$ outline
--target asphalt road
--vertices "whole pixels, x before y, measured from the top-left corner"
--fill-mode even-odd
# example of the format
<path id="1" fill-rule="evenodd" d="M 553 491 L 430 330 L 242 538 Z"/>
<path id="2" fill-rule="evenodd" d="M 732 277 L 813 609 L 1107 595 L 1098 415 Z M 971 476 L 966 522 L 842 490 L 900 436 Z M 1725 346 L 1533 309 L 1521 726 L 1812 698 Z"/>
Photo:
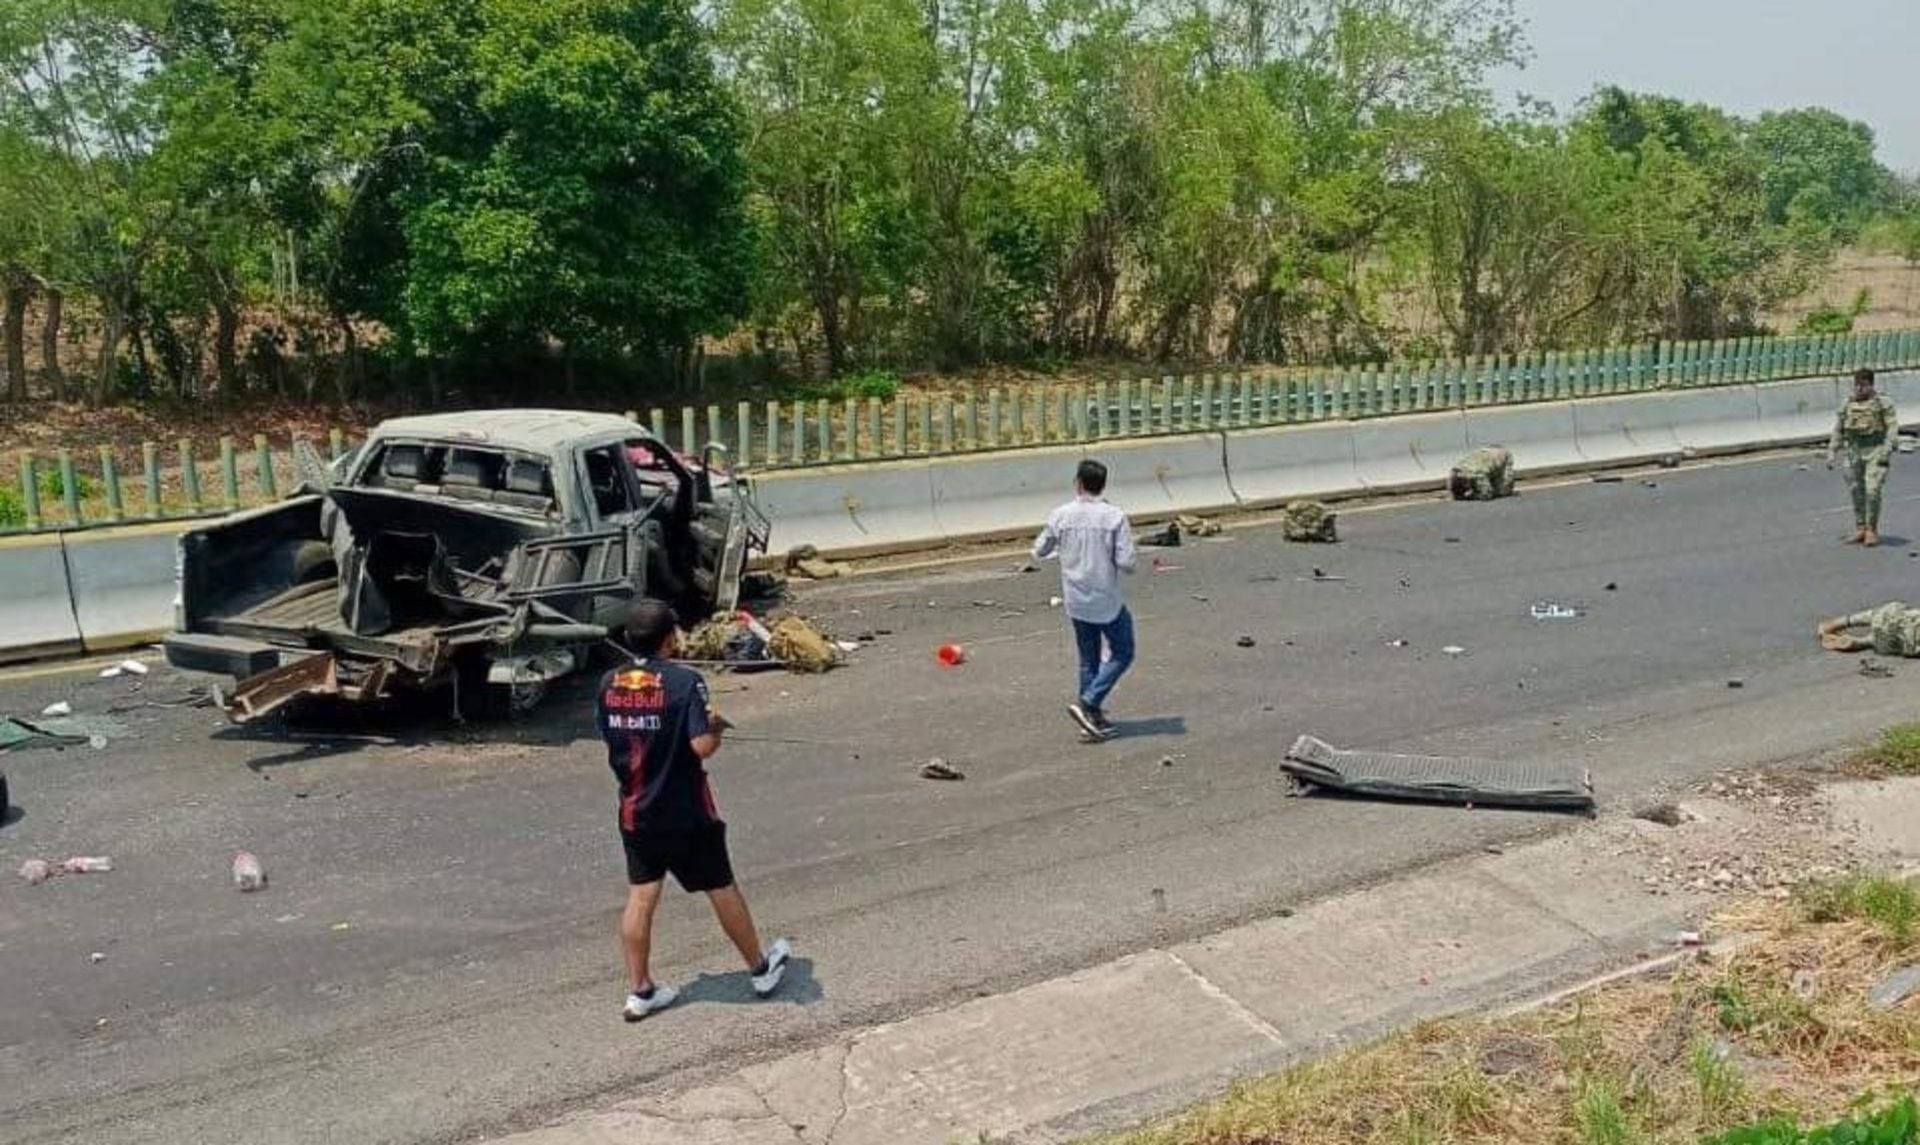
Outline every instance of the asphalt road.
<path id="1" fill-rule="evenodd" d="M 1920 592 L 1915 485 L 1895 472 L 1883 550 L 1839 547 L 1844 492 L 1831 474 L 1778 458 L 1540 489 L 1494 505 L 1408 504 L 1346 514 L 1338 547 L 1285 545 L 1273 528 L 1247 528 L 1163 554 L 1134 584 L 1142 658 L 1110 708 L 1128 734 L 1108 746 L 1080 746 L 1063 712 L 1072 671 L 1051 571 L 1021 575 L 1012 557 L 810 588 L 797 604 L 842 634 L 881 633 L 848 667 L 823 677 L 719 677 L 717 702 L 742 729 L 713 769 L 747 891 L 766 930 L 792 935 L 802 956 L 780 1000 L 756 1004 L 700 901 L 675 895 L 660 920 L 658 974 L 687 988 L 685 1004 L 636 1028 L 617 1021 L 624 986 L 612 933 L 622 891 L 611 782 L 578 688 L 520 726 L 448 731 L 420 708 L 341 723 L 230 729 L 205 708 L 135 707 L 108 748 L 6 755 L 22 816 L 0 835 L 0 1142 L 412 1142 L 469 1139 L 635 1095 L 955 998 L 991 992 L 1260 915 L 1445 855 L 1566 826 L 1556 817 L 1289 797 L 1274 761 L 1301 731 L 1344 745 L 1583 761 L 1612 809 L 1724 765 L 1818 752 L 1920 708 L 1920 665 L 1874 680 L 1812 643 L 1816 618 Z M 72 675 L 0 682 L 0 712 L 29 715 L 56 698 L 85 711 L 180 695 L 194 680 L 159 670 L 142 682 Z M 11 874 L 28 856 L 112 855 L 116 870 L 29 887 Z M 272 880 L 263 894 L 236 894 L 226 872 L 237 848 L 258 852 Z M 937 754 L 968 774 L 961 784 L 920 780 L 917 767 Z M 937 667 L 932 649 L 952 639 L 972 652 L 963 668 Z M 1581 608 L 1577 621 L 1532 620 L 1538 600 Z"/>

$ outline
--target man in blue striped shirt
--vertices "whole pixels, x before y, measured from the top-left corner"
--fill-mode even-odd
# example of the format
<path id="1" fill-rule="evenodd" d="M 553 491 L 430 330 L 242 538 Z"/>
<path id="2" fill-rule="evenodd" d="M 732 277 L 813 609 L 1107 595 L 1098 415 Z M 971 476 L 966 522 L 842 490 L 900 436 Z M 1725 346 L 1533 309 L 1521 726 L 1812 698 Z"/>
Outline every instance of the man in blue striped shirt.
<path id="1" fill-rule="evenodd" d="M 1075 477 L 1076 498 L 1053 511 L 1033 547 L 1035 560 L 1059 556 L 1065 610 L 1075 635 L 1079 661 L 1079 692 L 1067 712 L 1090 741 L 1107 740 L 1117 733 L 1104 714 L 1104 703 L 1135 658 L 1134 624 L 1126 602 L 1122 578 L 1134 572 L 1137 560 L 1127 515 L 1103 499 L 1108 475 L 1106 467 L 1095 460 L 1082 461 Z"/>

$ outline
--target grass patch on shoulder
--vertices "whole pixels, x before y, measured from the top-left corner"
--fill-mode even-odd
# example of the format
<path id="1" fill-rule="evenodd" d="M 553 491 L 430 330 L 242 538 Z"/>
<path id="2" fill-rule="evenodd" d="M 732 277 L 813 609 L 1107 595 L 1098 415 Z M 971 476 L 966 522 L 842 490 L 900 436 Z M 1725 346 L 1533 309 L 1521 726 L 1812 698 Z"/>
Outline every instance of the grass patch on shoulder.
<path id="1" fill-rule="evenodd" d="M 1920 775 L 1920 723 L 1905 723 L 1888 728 L 1883 732 L 1879 741 L 1856 756 L 1856 764 L 1867 770 L 1897 775 Z"/>
<path id="2" fill-rule="evenodd" d="M 1868 991 L 1913 957 L 1914 890 L 1897 880 L 1862 873 L 1804 893 L 1800 901 L 1744 904 L 1723 919 L 1725 927 L 1756 937 L 1731 956 L 1682 963 L 1669 974 L 1617 981 L 1549 1009 L 1492 1019 L 1466 1018 L 1429 1023 L 1344 1054 L 1236 1085 L 1226 1096 L 1129 1133 L 1100 1139 L 1100 1145 L 1693 1145 L 1835 1145 L 1860 1142 L 1920 1145 L 1905 1133 L 1899 1105 L 1864 1114 L 1861 1098 L 1920 1077 L 1920 1000 L 1884 1013 L 1867 1006 Z M 1833 1123 L 1851 1115 L 1885 1137 L 1798 1128 Z"/>

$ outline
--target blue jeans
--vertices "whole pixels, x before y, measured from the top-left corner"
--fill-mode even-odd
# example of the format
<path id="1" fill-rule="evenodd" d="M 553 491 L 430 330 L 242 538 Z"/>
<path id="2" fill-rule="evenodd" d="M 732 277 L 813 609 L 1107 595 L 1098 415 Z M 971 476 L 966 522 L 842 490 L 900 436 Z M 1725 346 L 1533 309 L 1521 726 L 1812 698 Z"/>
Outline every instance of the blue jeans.
<path id="1" fill-rule="evenodd" d="M 1121 678 L 1132 665 L 1135 655 L 1135 639 L 1133 621 L 1129 610 L 1124 608 L 1113 620 L 1103 624 L 1073 620 L 1072 625 L 1078 649 L 1079 667 L 1080 703 L 1098 712 Z M 1102 660 L 1103 642 L 1107 657 Z"/>

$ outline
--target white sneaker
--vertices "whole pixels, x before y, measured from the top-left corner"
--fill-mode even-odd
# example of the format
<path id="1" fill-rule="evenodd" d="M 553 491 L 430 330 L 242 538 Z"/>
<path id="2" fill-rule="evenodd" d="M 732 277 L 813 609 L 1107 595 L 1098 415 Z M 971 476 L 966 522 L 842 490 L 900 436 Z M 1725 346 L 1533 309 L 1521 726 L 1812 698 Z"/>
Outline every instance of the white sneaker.
<path id="1" fill-rule="evenodd" d="M 791 946 L 787 939 L 781 938 L 768 947 L 763 956 L 766 968 L 764 973 L 750 975 L 755 994 L 762 998 L 770 996 L 777 989 L 783 978 L 792 954 Z"/>
<path id="2" fill-rule="evenodd" d="M 625 1004 L 623 1015 L 625 1022 L 638 1022 L 652 1014 L 668 1007 L 676 1001 L 678 996 L 677 990 L 670 986 L 656 984 L 650 997 L 635 993 L 630 993 Z"/>

